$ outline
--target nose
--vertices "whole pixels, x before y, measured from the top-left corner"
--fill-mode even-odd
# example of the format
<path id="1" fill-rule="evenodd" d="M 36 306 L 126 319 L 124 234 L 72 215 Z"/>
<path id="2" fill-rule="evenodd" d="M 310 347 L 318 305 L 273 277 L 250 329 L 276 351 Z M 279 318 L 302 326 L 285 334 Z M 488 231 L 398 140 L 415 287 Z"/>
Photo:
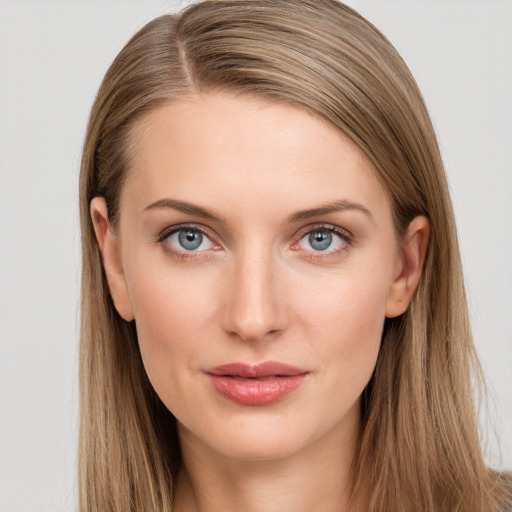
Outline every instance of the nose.
<path id="1" fill-rule="evenodd" d="M 286 329 L 288 324 L 288 317 L 284 297 L 284 291 L 280 284 L 278 264 L 272 256 L 264 251 L 254 251 L 249 255 L 246 250 L 234 264 L 229 276 L 226 288 L 227 294 L 223 319 L 225 331 L 229 334 L 245 341 L 256 341 L 276 337 Z"/>

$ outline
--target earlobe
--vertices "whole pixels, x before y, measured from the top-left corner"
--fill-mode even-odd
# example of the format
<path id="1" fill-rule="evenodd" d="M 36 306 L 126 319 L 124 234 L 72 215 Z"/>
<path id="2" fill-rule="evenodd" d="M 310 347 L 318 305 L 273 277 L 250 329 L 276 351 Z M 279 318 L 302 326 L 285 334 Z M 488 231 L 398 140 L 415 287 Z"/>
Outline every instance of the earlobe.
<path id="1" fill-rule="evenodd" d="M 430 223 L 426 216 L 417 216 L 411 222 L 403 239 L 401 250 L 400 266 L 398 274 L 392 283 L 389 292 L 386 304 L 386 317 L 391 318 L 401 315 L 405 312 L 411 300 L 419 282 L 426 254 L 430 231 Z"/>
<path id="2" fill-rule="evenodd" d="M 116 309 L 121 317 L 127 321 L 132 321 L 134 317 L 133 309 L 128 291 L 126 280 L 122 264 L 120 246 L 117 237 L 113 232 L 109 224 L 108 211 L 104 197 L 96 197 L 91 200 L 90 207 L 90 212 L 96 237 L 101 254 L 110 292 Z"/>

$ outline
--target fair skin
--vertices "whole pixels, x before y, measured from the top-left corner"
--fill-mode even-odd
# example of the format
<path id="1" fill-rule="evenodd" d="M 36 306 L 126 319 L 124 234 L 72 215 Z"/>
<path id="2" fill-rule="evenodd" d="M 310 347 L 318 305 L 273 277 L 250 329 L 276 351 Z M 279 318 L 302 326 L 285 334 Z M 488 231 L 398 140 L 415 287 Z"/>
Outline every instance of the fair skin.
<path id="1" fill-rule="evenodd" d="M 184 462 L 177 482 L 175 511 L 344 511 L 350 496 L 350 470 L 360 430 L 360 396 L 372 374 L 379 350 L 384 320 L 404 313 L 417 286 L 428 238 L 429 224 L 425 217 L 415 217 L 402 241 L 395 234 L 389 200 L 369 163 L 353 143 L 321 119 L 295 107 L 220 93 L 210 93 L 176 100 L 152 112 L 134 127 L 132 160 L 121 192 L 119 229 L 110 229 L 104 200 L 96 197 L 91 203 L 91 213 L 113 299 L 120 315 L 127 321 L 135 320 L 142 358 L 149 377 L 158 395 L 176 418 Z M 230 363 L 257 364 L 270 360 L 302 369 L 299 388 L 269 404 L 240 404 L 219 393 L 209 377 L 208 369 Z M 363 510 L 366 498 L 362 495 L 353 510 Z"/>

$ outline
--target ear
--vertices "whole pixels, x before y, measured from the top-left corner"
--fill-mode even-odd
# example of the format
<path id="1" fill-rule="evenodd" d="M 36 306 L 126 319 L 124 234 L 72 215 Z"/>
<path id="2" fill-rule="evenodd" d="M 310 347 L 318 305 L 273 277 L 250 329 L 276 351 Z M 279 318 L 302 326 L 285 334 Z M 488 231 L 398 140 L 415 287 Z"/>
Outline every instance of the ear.
<path id="1" fill-rule="evenodd" d="M 417 216 L 412 220 L 402 241 L 400 257 L 397 267 L 397 272 L 395 280 L 391 284 L 386 304 L 386 317 L 390 318 L 398 316 L 405 312 L 412 298 L 420 279 L 426 252 L 430 231 L 430 221 L 424 216 Z"/>
<path id="2" fill-rule="evenodd" d="M 133 307 L 130 298 L 122 264 L 120 245 L 116 236 L 109 225 L 108 212 L 104 197 L 96 197 L 91 200 L 90 207 L 90 212 L 96 236 L 102 257 L 109 288 L 116 309 L 121 317 L 127 321 L 132 321 L 134 317 Z"/>

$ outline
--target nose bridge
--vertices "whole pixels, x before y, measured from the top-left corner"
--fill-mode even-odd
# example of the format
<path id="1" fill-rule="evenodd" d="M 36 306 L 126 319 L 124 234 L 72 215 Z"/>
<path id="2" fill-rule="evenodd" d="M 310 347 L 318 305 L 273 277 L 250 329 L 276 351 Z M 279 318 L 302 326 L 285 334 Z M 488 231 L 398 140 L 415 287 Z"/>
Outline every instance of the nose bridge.
<path id="1" fill-rule="evenodd" d="M 271 249 L 262 244 L 244 247 L 235 258 L 228 288 L 228 295 L 225 330 L 231 334 L 236 335 L 245 340 L 257 340 L 271 334 L 275 334 L 283 330 L 286 324 L 284 303 L 279 286 L 278 271 L 276 258 Z"/>

